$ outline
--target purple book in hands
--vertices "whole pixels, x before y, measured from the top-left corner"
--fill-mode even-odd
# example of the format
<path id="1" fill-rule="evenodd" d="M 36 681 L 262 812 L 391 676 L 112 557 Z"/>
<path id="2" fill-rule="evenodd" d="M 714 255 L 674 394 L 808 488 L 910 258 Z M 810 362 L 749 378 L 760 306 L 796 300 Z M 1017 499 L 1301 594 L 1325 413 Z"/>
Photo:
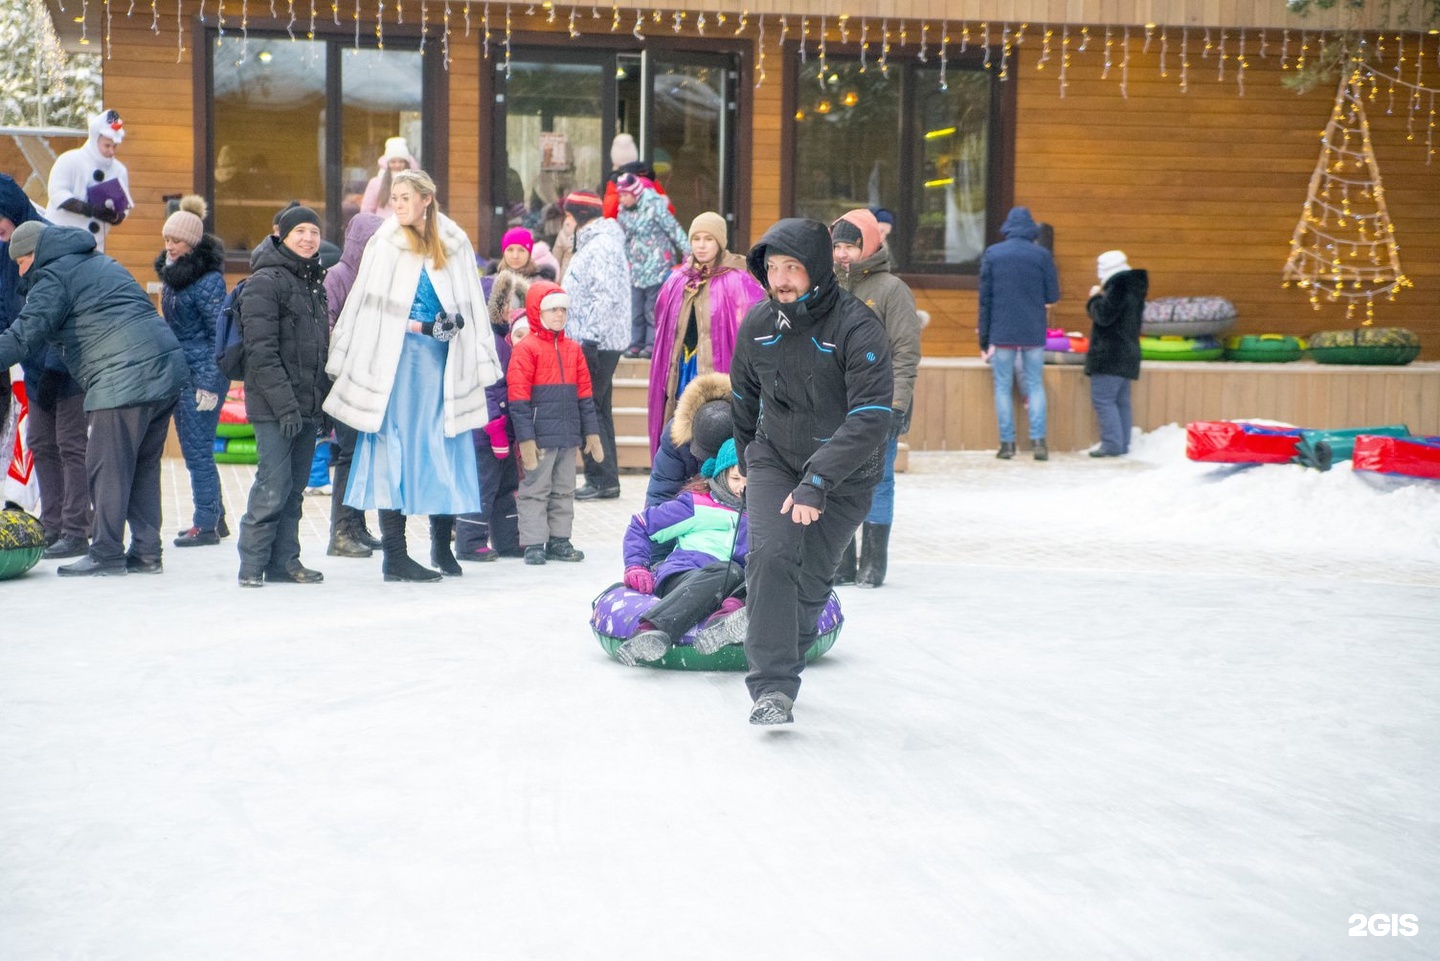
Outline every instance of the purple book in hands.
<path id="1" fill-rule="evenodd" d="M 130 203 L 122 184 L 117 178 L 90 185 L 87 189 L 87 201 L 92 207 L 101 208 L 109 206 L 117 215 L 125 212 L 129 208 Z"/>

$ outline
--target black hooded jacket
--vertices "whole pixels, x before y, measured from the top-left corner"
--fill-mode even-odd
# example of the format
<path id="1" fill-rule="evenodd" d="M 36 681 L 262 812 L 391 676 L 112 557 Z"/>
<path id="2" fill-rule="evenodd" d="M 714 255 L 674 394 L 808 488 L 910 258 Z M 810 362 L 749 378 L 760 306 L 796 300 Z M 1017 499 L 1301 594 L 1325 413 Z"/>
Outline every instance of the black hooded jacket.
<path id="1" fill-rule="evenodd" d="M 306 420 L 319 420 L 330 383 L 325 371 L 329 341 L 327 298 L 323 284 L 325 271 L 317 257 L 302 259 L 273 236 L 262 243 L 251 255 L 252 272 L 240 299 L 240 320 L 245 352 L 244 381 L 247 418 L 252 422 L 277 421 L 296 413 Z"/>
<path id="2" fill-rule="evenodd" d="M 764 439 L 794 470 L 802 482 L 820 479 L 823 492 L 860 493 L 878 483 L 882 464 L 878 454 L 890 431 L 893 382 L 888 336 L 883 323 L 866 305 L 842 289 L 834 276 L 831 236 L 824 224 L 813 220 L 783 219 L 770 228 L 746 258 L 749 271 L 767 288 L 766 259 L 771 252 L 795 257 L 806 267 L 811 287 L 800 301 L 784 305 L 770 297 L 753 306 L 740 326 L 730 374 L 734 393 L 734 430 L 741 469 L 746 470 L 745 448 L 758 437 Z"/>
<path id="3" fill-rule="evenodd" d="M 1140 339 L 1145 299 L 1148 292 L 1148 275 L 1146 271 L 1133 269 L 1116 273 L 1107 280 L 1100 293 L 1091 297 L 1087 304 L 1087 312 L 1092 320 L 1092 331 L 1084 368 L 1087 375 L 1114 375 L 1134 380 L 1139 378 L 1141 359 Z"/>

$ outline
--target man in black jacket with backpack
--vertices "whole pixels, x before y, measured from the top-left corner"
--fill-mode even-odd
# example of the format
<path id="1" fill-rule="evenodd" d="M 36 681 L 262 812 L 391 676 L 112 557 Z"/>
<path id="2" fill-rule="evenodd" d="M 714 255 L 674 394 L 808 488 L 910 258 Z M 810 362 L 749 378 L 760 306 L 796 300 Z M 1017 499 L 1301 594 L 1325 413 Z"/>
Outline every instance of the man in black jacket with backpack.
<path id="1" fill-rule="evenodd" d="M 732 368 L 734 431 L 740 467 L 746 475 L 750 551 L 747 563 L 746 656 L 751 669 L 746 680 L 753 702 L 750 723 L 762 725 L 790 723 L 806 654 L 817 638 L 817 620 L 828 597 L 841 555 L 869 510 L 873 490 L 882 473 L 882 446 L 889 435 L 893 382 L 887 329 L 867 306 L 842 289 L 834 276 L 830 230 L 817 220 L 785 219 L 772 226 L 747 256 L 748 269 L 767 289 L 769 297 L 752 308 L 738 330 Z"/>

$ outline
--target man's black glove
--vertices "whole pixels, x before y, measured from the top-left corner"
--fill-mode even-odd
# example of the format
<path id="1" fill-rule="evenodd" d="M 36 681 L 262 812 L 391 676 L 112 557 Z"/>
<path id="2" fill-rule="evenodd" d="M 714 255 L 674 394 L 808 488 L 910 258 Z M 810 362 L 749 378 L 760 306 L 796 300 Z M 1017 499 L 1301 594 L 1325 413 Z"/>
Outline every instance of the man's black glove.
<path id="1" fill-rule="evenodd" d="M 896 408 L 892 410 L 892 418 L 890 434 L 892 439 L 897 439 L 908 432 L 910 424 L 910 411 L 903 409 Z"/>
<path id="2" fill-rule="evenodd" d="M 793 504 L 807 506 L 823 512 L 825 504 L 825 490 L 808 480 L 798 485 L 790 494 Z"/>
<path id="3" fill-rule="evenodd" d="M 65 374 L 55 370 L 45 369 L 42 374 L 37 385 L 35 402 L 40 409 L 49 412 L 54 410 L 58 402 L 60 390 L 65 380 Z"/>
<path id="4" fill-rule="evenodd" d="M 452 340 L 465 325 L 465 320 L 462 314 L 449 315 L 441 309 L 433 321 L 419 323 L 419 333 L 430 336 L 443 343 Z"/>
<path id="5" fill-rule="evenodd" d="M 293 439 L 300 434 L 302 427 L 302 419 L 298 413 L 291 413 L 281 417 L 279 423 L 280 431 L 283 438 L 287 439 Z"/>

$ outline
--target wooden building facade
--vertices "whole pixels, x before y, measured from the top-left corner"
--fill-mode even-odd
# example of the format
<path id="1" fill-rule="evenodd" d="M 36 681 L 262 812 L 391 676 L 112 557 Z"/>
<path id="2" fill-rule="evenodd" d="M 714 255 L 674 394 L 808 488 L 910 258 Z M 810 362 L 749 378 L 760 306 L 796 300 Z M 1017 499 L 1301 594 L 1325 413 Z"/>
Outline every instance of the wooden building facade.
<path id="1" fill-rule="evenodd" d="M 922 344 L 927 358 L 975 356 L 976 255 L 1013 203 L 1050 225 L 1063 289 L 1056 324 L 1085 330 L 1084 302 L 1099 252 L 1119 247 L 1150 274 L 1151 296 L 1219 295 L 1238 306 L 1237 333 L 1296 333 L 1355 326 L 1365 315 L 1282 285 L 1282 274 L 1337 97 L 1335 78 L 1299 95 L 1281 82 L 1338 45 L 1344 30 L 1365 30 L 1363 96 L 1371 149 L 1409 288 L 1375 301 L 1375 325 L 1409 327 L 1422 337 L 1422 360 L 1440 360 L 1440 144 L 1434 91 L 1440 84 L 1440 36 L 1401 2 L 1371 14 L 1333 9 L 1296 17 L 1278 0 L 1053 0 L 863 5 L 777 2 L 743 12 L 717 4 L 627 6 L 403 1 L 352 8 L 180 1 L 179 8 L 90 24 L 90 38 L 105 49 L 105 104 L 122 112 L 129 133 L 122 149 L 139 209 L 110 239 L 110 251 L 144 280 L 152 279 L 166 196 L 200 191 L 222 215 L 240 141 L 264 162 L 244 172 L 274 189 L 253 199 L 264 215 L 291 197 L 336 207 L 332 226 L 386 137 L 410 131 L 423 165 L 438 177 L 443 208 L 470 232 L 479 251 L 492 254 L 517 202 L 537 206 L 565 184 L 546 179 L 557 128 L 543 106 L 527 121 L 517 78 L 530 75 L 532 99 L 589 97 L 594 103 L 558 139 L 574 187 L 590 186 L 608 171 L 612 134 L 634 129 L 648 160 L 657 160 L 657 116 L 680 110 L 684 158 L 670 148 L 668 181 L 685 223 L 703 201 L 730 218 L 732 246 L 743 249 L 777 218 L 817 211 L 816 193 L 839 181 L 827 165 L 846 152 L 893 148 L 899 169 L 872 164 L 868 196 L 853 173 L 837 197 L 854 207 L 878 196 L 916 248 L 900 267 L 931 319 Z M 301 73 L 274 82 L 322 85 L 321 108 L 238 127 L 231 108 L 249 84 L 264 85 L 259 60 L 292 43 L 308 44 Z M 891 82 L 904 117 L 840 140 L 817 139 L 808 125 Z M 970 103 L 986 124 L 982 143 L 962 159 L 933 145 L 949 128 L 925 114 L 955 101 L 962 77 L 979 92 Z M 367 74 L 384 99 L 386 65 L 408 58 L 420 82 L 396 111 L 349 103 L 349 77 Z M 318 175 L 282 186 L 287 157 L 303 155 Z M 516 174 L 520 140 L 543 169 Z M 975 180 L 971 194 L 948 193 L 960 173 Z M 638 65 L 645 89 L 625 88 L 627 70 Z M 674 104 L 661 96 L 659 77 L 675 78 Z M 931 189 L 948 191 L 939 207 L 926 199 Z M 359 49 L 373 58 L 351 68 Z"/>

